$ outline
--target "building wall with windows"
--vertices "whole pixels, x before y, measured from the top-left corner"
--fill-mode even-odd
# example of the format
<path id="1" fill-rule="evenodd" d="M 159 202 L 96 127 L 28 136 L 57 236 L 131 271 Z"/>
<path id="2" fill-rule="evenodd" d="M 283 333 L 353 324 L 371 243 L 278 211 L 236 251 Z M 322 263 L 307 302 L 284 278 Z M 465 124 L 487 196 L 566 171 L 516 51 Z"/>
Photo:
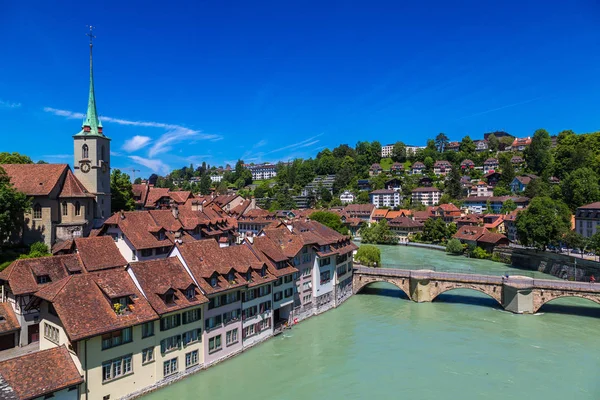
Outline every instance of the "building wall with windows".
<path id="1" fill-rule="evenodd" d="M 116 226 L 109 226 L 106 231 L 106 235 L 112 236 L 119 251 L 124 258 L 128 262 L 145 261 L 165 258 L 169 255 L 170 248 L 166 248 L 146 249 L 138 251 L 129 240 L 125 234 Z"/>
<path id="2" fill-rule="evenodd" d="M 335 256 L 321 257 L 317 256 L 315 259 L 313 271 L 313 301 L 317 313 L 325 311 L 334 305 L 334 278 L 336 265 L 335 260 Z"/>
<path id="3" fill-rule="evenodd" d="M 381 147 L 381 157 L 384 158 L 391 157 L 393 150 L 394 145 L 392 144 L 388 145 L 385 145 Z"/>
<path id="4" fill-rule="evenodd" d="M 336 256 L 335 282 L 335 300 L 336 306 L 340 304 L 352 295 L 353 262 L 353 257 L 352 252 L 340 256 Z"/>
<path id="5" fill-rule="evenodd" d="M 273 288 L 271 283 L 247 289 L 242 293 L 242 338 L 244 347 L 248 347 L 273 335 Z"/>
<path id="6" fill-rule="evenodd" d="M 588 238 L 600 231 L 600 202 L 596 202 L 578 208 L 575 213 L 575 231 L 583 236 Z"/>
<path id="7" fill-rule="evenodd" d="M 240 288 L 233 290 L 212 295 L 208 295 L 209 303 L 206 308 L 204 325 L 205 329 L 204 339 L 205 365 L 207 366 L 222 359 L 226 358 L 242 350 L 242 320 L 241 315 L 242 311 L 241 292 Z M 235 300 L 223 305 L 222 296 L 229 301 Z"/>

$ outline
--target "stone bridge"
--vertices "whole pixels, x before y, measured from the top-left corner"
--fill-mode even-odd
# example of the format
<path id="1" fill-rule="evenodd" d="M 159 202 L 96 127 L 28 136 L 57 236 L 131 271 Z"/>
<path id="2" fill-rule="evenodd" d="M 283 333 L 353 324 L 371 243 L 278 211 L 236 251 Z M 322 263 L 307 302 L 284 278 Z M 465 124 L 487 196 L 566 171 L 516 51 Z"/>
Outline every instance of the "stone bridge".
<path id="1" fill-rule="evenodd" d="M 511 276 L 507 277 L 457 273 L 439 272 L 427 270 L 407 270 L 387 268 L 371 268 L 358 266 L 354 268 L 353 283 L 353 293 L 357 293 L 370 283 L 379 282 L 387 282 L 394 285 L 400 289 L 412 300 L 416 302 L 431 302 L 440 294 L 455 289 L 469 289 L 481 292 L 496 300 L 505 310 L 517 313 L 535 313 L 546 303 L 561 297 L 578 297 L 588 299 L 600 305 L 600 284 L 541 279 L 535 279 L 519 276 Z"/>

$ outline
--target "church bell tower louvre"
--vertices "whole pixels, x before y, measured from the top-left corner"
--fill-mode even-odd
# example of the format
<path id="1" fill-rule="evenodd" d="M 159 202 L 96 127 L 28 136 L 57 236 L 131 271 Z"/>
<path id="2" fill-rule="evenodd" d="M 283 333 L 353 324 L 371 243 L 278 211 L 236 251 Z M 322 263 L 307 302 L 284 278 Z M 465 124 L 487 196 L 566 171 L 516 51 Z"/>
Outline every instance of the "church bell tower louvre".
<path id="1" fill-rule="evenodd" d="M 97 113 L 94 86 L 93 71 L 93 58 L 92 54 L 93 46 L 93 28 L 91 25 L 88 35 L 90 39 L 89 44 L 90 69 L 89 76 L 89 89 L 87 113 L 83 122 L 81 131 L 73 136 L 74 140 L 74 171 L 75 175 L 88 191 L 95 196 L 95 203 L 93 213 L 93 228 L 99 227 L 110 215 L 111 209 L 110 174 L 110 139 L 104 135 L 102 124 Z"/>

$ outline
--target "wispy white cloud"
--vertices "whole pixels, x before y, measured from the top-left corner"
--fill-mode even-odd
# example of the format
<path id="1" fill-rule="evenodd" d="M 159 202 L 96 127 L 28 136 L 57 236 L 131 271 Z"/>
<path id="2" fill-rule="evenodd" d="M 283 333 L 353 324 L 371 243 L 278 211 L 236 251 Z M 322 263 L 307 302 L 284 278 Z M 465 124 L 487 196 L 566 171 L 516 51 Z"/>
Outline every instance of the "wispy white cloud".
<path id="1" fill-rule="evenodd" d="M 166 130 L 167 131 L 154 141 L 148 152 L 150 159 L 159 154 L 167 152 L 172 149 L 173 145 L 182 142 L 192 143 L 199 140 L 218 141 L 223 139 L 222 135 L 204 133 L 200 130 L 196 130 L 179 125 L 150 121 L 136 121 L 106 116 L 101 116 L 102 121 L 126 126 L 145 127 L 157 128 Z M 136 151 L 150 143 L 150 138 L 138 135 L 128 141 L 124 144 L 123 149 L 129 152 Z M 48 107 L 44 107 L 44 111 L 57 115 L 71 119 L 84 118 L 85 114 Z M 148 138 L 148 140 L 140 139 L 142 138 Z"/>
<path id="2" fill-rule="evenodd" d="M 263 139 L 256 143 L 253 147 L 254 149 L 265 146 L 268 142 L 267 141 Z"/>
<path id="3" fill-rule="evenodd" d="M 121 153 L 114 151 L 110 151 L 110 155 L 113 156 L 117 157 L 122 155 Z"/>
<path id="4" fill-rule="evenodd" d="M 317 135 L 296 143 L 288 145 L 275 149 L 269 151 L 263 154 L 266 155 L 278 152 L 285 150 L 295 149 L 312 146 L 313 145 L 319 142 L 319 140 L 314 140 L 317 138 L 324 135 L 324 133 L 320 133 L 322 134 Z"/>
<path id="5" fill-rule="evenodd" d="M 138 150 L 146 146 L 150 143 L 151 139 L 151 138 L 147 136 L 135 135 L 130 139 L 125 141 L 124 145 L 122 147 L 126 152 L 130 152 L 130 153 Z"/>
<path id="6" fill-rule="evenodd" d="M 22 104 L 21 103 L 6 101 L 0 99 L 0 108 L 10 108 L 8 109 L 20 108 Z"/>
<path id="7" fill-rule="evenodd" d="M 128 157 L 136 163 L 146 167 L 156 173 L 163 174 L 167 174 L 172 170 L 169 166 L 160 160 L 154 159 L 145 158 L 138 156 L 133 155 Z"/>
<path id="8" fill-rule="evenodd" d="M 49 107 L 44 107 L 44 111 L 55 115 L 64 117 L 70 119 L 83 119 L 85 116 L 85 114 L 81 113 L 74 112 L 66 110 L 62 110 Z"/>
<path id="9" fill-rule="evenodd" d="M 521 105 L 527 104 L 540 99 L 544 97 L 543 96 L 539 96 L 541 97 L 538 97 L 519 102 L 502 106 L 500 107 L 495 108 L 472 114 L 461 117 L 456 120 L 459 120 L 482 115 L 501 110 L 508 108 L 515 107 Z"/>

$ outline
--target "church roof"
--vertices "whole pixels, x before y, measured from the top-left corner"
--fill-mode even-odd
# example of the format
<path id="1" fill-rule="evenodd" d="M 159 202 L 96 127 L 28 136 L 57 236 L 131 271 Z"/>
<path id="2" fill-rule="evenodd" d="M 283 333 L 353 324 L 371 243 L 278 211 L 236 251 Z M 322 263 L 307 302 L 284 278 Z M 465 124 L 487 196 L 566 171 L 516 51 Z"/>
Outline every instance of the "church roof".
<path id="1" fill-rule="evenodd" d="M 106 138 L 102 132 L 102 125 L 99 119 L 96 107 L 93 75 L 92 40 L 93 36 L 90 30 L 90 82 L 88 100 L 88 106 L 85 119 L 82 126 L 82 130 L 74 136 L 93 136 Z"/>
<path id="2" fill-rule="evenodd" d="M 64 182 L 62 189 L 59 195 L 59 198 L 89 197 L 94 197 L 94 195 L 88 192 L 81 182 L 77 179 L 70 169 L 68 169 Z"/>
<path id="3" fill-rule="evenodd" d="M 16 190 L 30 196 L 44 196 L 49 195 L 52 191 L 59 183 L 64 171 L 69 168 L 67 164 L 0 164 L 9 177 Z"/>

